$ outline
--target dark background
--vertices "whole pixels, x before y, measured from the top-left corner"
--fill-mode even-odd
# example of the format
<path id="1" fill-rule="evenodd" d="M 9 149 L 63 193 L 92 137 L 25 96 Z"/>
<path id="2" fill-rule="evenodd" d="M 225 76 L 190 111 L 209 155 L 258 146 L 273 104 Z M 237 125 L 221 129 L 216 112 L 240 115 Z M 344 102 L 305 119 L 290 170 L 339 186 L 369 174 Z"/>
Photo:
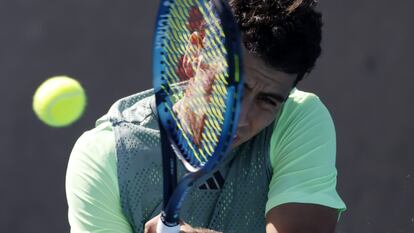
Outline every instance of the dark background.
<path id="1" fill-rule="evenodd" d="M 157 1 L 151 0 L 126 0 L 122 1 L 96 0 L 0 0 L 0 149 L 0 232 L 68 232 L 67 209 L 64 188 L 66 166 L 72 146 L 82 132 L 93 127 L 95 120 L 106 112 L 110 105 L 119 98 L 149 88 L 151 84 L 151 44 Z M 337 231 L 343 233 L 410 233 L 414 232 L 414 181 L 413 118 L 414 78 L 412 73 L 414 45 L 413 14 L 414 2 L 409 0 L 362 0 L 356 1 L 330 0 L 320 2 L 319 8 L 323 12 L 325 25 L 324 30 L 323 54 L 315 71 L 300 85 L 301 89 L 317 93 L 330 110 L 337 126 L 338 151 L 337 166 L 339 170 L 338 189 L 348 206 L 348 210 L 341 219 Z M 70 127 L 59 129 L 50 128 L 38 121 L 31 109 L 32 96 L 37 86 L 49 76 L 65 74 L 77 78 L 87 90 L 88 106 L 82 119 Z"/>

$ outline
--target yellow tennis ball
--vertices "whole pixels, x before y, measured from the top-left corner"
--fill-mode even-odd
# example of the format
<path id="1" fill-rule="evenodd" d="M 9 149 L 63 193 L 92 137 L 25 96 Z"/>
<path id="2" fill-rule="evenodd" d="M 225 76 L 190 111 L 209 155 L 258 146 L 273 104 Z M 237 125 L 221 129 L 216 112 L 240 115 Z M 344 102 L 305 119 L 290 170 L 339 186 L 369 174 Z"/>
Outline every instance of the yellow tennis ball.
<path id="1" fill-rule="evenodd" d="M 75 80 L 66 76 L 57 76 L 49 79 L 42 83 L 37 89 L 33 98 L 33 109 L 39 119 L 48 125 L 54 127 L 63 127 L 71 124 L 80 118 L 84 111 L 86 104 L 86 96 L 83 88 L 78 81 Z"/>

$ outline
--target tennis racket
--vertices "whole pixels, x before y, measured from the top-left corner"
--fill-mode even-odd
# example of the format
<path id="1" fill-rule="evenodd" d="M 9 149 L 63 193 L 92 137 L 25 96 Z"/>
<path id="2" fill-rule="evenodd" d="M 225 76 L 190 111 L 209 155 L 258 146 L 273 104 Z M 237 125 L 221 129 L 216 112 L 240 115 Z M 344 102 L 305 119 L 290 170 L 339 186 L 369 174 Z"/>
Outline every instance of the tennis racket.
<path id="1" fill-rule="evenodd" d="M 162 151 L 164 192 L 163 197 L 163 210 L 157 226 L 157 233 L 174 232 L 179 232 L 179 211 L 185 196 L 189 190 L 198 179 L 212 172 L 225 157 L 230 148 L 237 125 L 243 86 L 240 41 L 238 27 L 226 2 L 222 0 L 161 0 L 156 25 L 153 54 L 153 85 L 155 94 L 158 116 Z M 176 156 L 188 171 L 177 185 Z"/>

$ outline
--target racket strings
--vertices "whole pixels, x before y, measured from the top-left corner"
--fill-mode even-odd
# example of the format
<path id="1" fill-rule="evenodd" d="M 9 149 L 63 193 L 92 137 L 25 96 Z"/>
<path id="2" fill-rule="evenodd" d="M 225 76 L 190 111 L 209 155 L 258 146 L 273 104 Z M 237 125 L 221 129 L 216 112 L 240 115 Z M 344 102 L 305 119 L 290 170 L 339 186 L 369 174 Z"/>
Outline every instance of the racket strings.
<path id="1" fill-rule="evenodd" d="M 164 46 L 165 52 L 162 56 L 165 69 L 162 75 L 166 82 L 167 86 L 162 87 L 165 92 L 169 93 L 172 108 L 167 109 L 176 120 L 175 133 L 178 144 L 187 152 L 183 157 L 195 168 L 203 166 L 213 154 L 220 138 L 224 121 L 226 109 L 226 99 L 228 95 L 226 87 L 228 74 L 227 54 L 224 44 L 224 33 L 220 26 L 220 21 L 212 9 L 212 4 L 207 1 L 177 0 L 171 9 L 168 24 L 169 28 L 165 34 L 166 38 Z"/>

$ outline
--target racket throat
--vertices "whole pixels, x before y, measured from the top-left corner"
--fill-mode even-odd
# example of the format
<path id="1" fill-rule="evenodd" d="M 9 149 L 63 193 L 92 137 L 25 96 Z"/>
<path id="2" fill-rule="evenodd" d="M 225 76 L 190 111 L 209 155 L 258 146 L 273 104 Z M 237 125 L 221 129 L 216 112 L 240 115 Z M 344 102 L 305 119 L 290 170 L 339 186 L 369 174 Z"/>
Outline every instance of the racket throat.
<path id="1" fill-rule="evenodd" d="M 166 199 L 167 200 L 172 196 L 175 189 L 177 185 L 177 162 L 175 154 L 172 148 L 167 135 L 164 128 L 160 126 L 160 134 L 162 154 L 162 160 L 163 172 L 169 174 L 164 174 L 163 191 L 163 197 L 165 201 Z M 163 206 L 164 210 L 166 207 L 167 203 L 164 201 Z M 168 177 L 168 181 L 167 181 L 165 177 Z"/>
<path id="2" fill-rule="evenodd" d="M 168 202 L 165 206 L 163 211 L 161 215 L 161 220 L 165 225 L 170 226 L 174 226 L 179 224 L 180 220 L 179 212 L 182 206 L 184 200 L 188 193 L 194 185 L 194 181 L 198 178 L 199 174 L 195 173 L 189 173 L 183 177 L 179 184 L 174 191 Z"/>

